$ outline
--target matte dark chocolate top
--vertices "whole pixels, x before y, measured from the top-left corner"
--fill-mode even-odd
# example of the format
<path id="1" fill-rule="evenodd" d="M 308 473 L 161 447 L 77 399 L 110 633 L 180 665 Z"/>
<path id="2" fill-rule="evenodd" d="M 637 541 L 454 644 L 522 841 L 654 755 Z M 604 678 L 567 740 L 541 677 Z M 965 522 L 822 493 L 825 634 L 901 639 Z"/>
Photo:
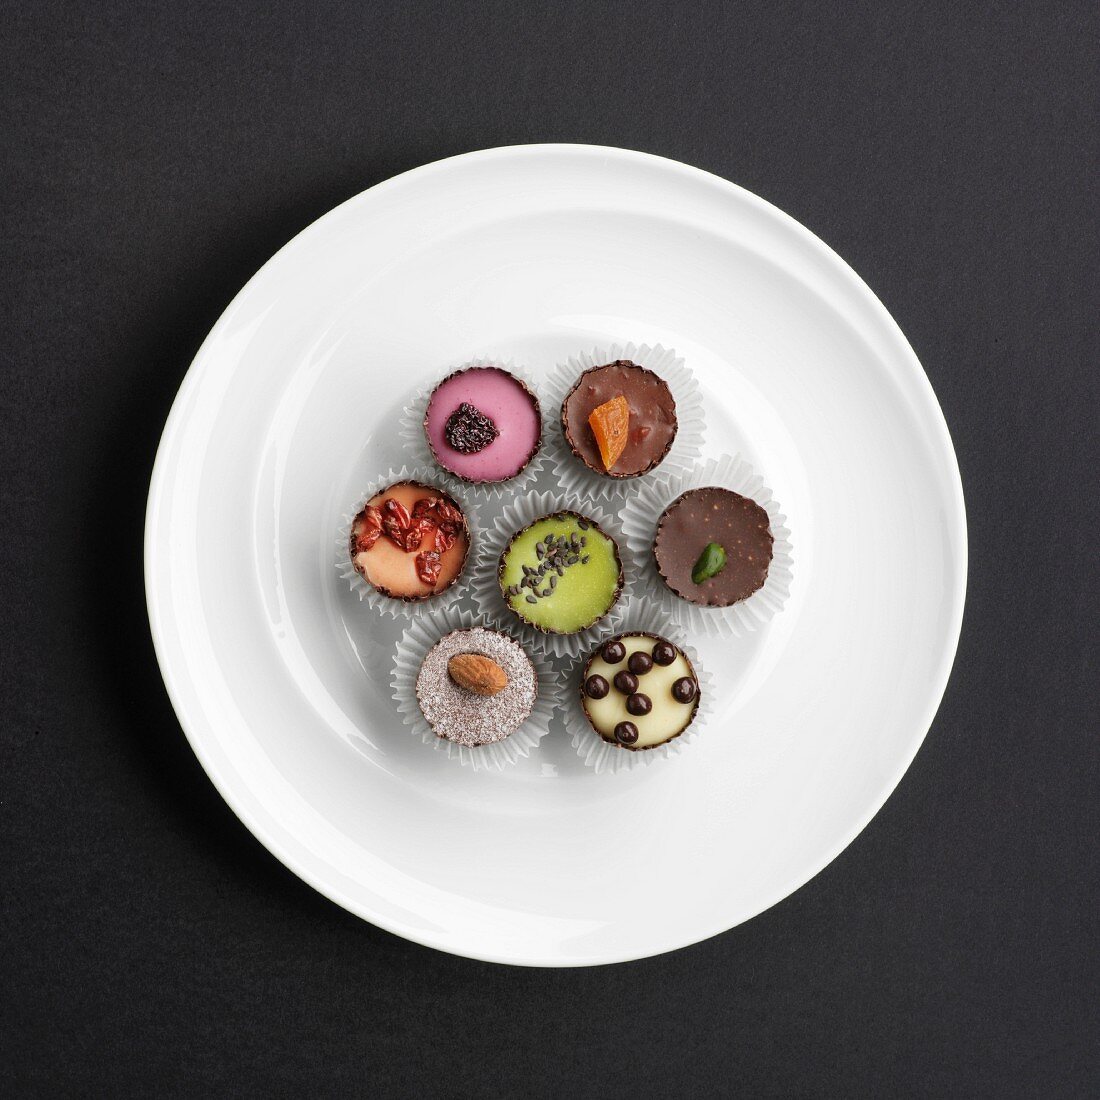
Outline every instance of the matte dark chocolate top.
<path id="1" fill-rule="evenodd" d="M 630 361 L 620 360 L 585 371 L 564 400 L 562 408 L 562 423 L 565 436 L 574 452 L 593 470 L 614 477 L 632 477 L 647 472 L 663 460 L 671 446 L 677 431 L 676 404 L 668 385 L 657 374 Z M 594 409 L 621 394 L 630 407 L 627 446 L 610 471 L 606 470 L 588 420 Z"/>
<path id="2" fill-rule="evenodd" d="M 773 553 L 773 539 L 766 511 L 756 502 L 724 488 L 706 487 L 685 492 L 668 506 L 658 522 L 654 545 L 654 554 L 658 570 L 670 588 L 689 602 L 703 606 L 724 607 L 742 601 L 764 585 Z M 707 543 L 718 543 L 726 552 L 726 564 L 718 574 L 697 584 L 692 579 L 693 569 Z"/>

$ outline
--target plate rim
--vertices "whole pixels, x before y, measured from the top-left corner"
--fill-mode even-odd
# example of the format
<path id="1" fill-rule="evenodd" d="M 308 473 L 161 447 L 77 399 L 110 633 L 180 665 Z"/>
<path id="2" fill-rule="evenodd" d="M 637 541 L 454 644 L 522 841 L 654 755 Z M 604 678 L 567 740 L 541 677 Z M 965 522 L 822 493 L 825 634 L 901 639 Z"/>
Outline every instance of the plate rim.
<path id="1" fill-rule="evenodd" d="M 871 288 L 837 252 L 793 216 L 740 185 L 708 171 L 663 156 L 626 148 L 578 143 L 535 143 L 487 147 L 426 163 L 376 183 L 333 207 L 292 236 L 245 282 L 225 307 L 199 346 L 181 382 L 165 422 L 151 472 L 145 514 L 143 559 L 146 602 L 150 632 L 161 676 L 180 727 L 209 780 L 238 819 L 273 856 L 318 893 L 362 919 L 404 939 L 457 956 L 501 964 L 552 968 L 605 965 L 657 956 L 705 941 L 755 918 L 808 884 L 856 840 L 897 788 L 927 736 L 941 704 L 958 651 L 968 579 L 968 530 L 961 474 L 947 422 L 927 374 L 897 322 Z M 201 362 L 255 282 L 304 236 L 352 206 L 410 181 L 446 171 L 458 162 L 489 161 L 511 157 L 549 156 L 567 153 L 646 163 L 714 186 L 781 223 L 808 245 L 875 315 L 922 399 L 921 419 L 934 437 L 928 441 L 945 462 L 950 501 L 945 501 L 944 522 L 958 562 L 951 589 L 947 634 L 928 693 L 928 703 L 914 724 L 915 736 L 868 809 L 806 876 L 786 885 L 743 919 L 642 952 L 603 952 L 599 958 L 560 956 L 529 957 L 471 949 L 449 942 L 447 933 L 433 934 L 386 917 L 328 884 L 293 856 L 252 816 L 209 758 L 173 675 L 154 577 L 157 549 L 153 526 L 165 496 L 171 441 L 179 430 L 192 392 L 199 384 Z"/>

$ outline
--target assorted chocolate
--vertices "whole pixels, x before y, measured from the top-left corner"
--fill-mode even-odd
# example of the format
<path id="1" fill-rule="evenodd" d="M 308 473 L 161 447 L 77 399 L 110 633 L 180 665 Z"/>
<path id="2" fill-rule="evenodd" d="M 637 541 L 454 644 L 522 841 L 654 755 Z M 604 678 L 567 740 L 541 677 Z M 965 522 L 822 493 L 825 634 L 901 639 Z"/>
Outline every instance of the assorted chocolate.
<path id="1" fill-rule="evenodd" d="M 500 556 L 497 573 L 501 596 L 512 613 L 525 624 L 547 634 L 571 635 L 594 626 L 616 605 L 623 588 L 623 565 L 615 540 L 586 515 L 567 509 L 538 518 L 512 535 Z M 684 492 L 666 507 L 657 524 L 652 550 L 658 572 L 672 593 L 697 606 L 723 608 L 745 600 L 764 585 L 772 561 L 774 540 L 766 510 L 750 498 L 713 485 Z M 416 698 L 423 716 L 437 736 L 471 749 L 511 737 L 530 716 L 540 691 L 534 665 L 520 643 L 495 630 L 479 627 L 446 633 L 425 655 L 416 678 Z M 463 573 L 470 547 L 470 528 L 458 502 L 442 490 L 412 480 L 389 485 L 365 503 L 351 524 L 348 549 L 354 570 L 383 596 L 406 601 L 426 600 L 447 590 Z M 700 705 L 700 682 L 686 653 L 667 637 L 635 631 L 604 640 L 588 658 L 578 685 L 583 712 L 602 741 L 629 751 L 653 750 L 680 736 L 696 718 Z M 440 468 L 474 484 L 505 482 L 521 473 L 538 451 L 543 431 L 538 399 L 523 382 L 502 368 L 477 366 L 449 374 L 431 393 L 424 420 L 425 437 Z M 627 359 L 584 370 L 563 400 L 560 421 L 572 454 L 597 474 L 618 479 L 639 477 L 655 469 L 669 453 L 677 433 L 676 403 L 668 384 L 652 371 Z"/>
<path id="2" fill-rule="evenodd" d="M 693 668 L 685 653 L 671 642 L 655 634 L 640 632 L 621 634 L 599 646 L 587 662 L 582 679 L 581 699 L 585 714 L 596 733 L 605 741 L 634 751 L 655 748 L 682 734 L 695 718 L 700 698 L 698 682 Z"/>
<path id="3" fill-rule="evenodd" d="M 672 591 L 691 603 L 706 607 L 727 607 L 747 598 L 764 585 L 772 558 L 774 541 L 767 511 L 753 500 L 720 486 L 689 490 L 670 503 L 658 520 L 653 549 L 658 572 Z"/>
<path id="4" fill-rule="evenodd" d="M 676 404 L 668 384 L 653 371 L 627 360 L 618 360 L 583 372 L 563 401 L 561 415 L 563 433 L 573 453 L 593 471 L 612 478 L 637 478 L 653 469 L 668 455 L 677 432 Z"/>

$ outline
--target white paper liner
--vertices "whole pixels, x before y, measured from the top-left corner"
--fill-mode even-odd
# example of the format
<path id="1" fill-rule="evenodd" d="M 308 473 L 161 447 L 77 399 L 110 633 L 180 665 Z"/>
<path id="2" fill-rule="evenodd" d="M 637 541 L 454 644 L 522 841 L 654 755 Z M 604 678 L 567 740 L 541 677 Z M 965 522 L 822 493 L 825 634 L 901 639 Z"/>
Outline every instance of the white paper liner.
<path id="1" fill-rule="evenodd" d="M 546 656 L 533 653 L 524 645 L 538 678 L 538 695 L 530 715 L 516 731 L 501 741 L 476 747 L 458 745 L 435 734 L 424 717 L 417 700 L 416 681 L 421 666 L 430 649 L 443 637 L 452 631 L 488 625 L 474 612 L 452 610 L 433 611 L 415 621 L 408 627 L 396 646 L 391 685 L 394 702 L 406 726 L 426 744 L 476 771 L 505 769 L 528 755 L 548 732 L 552 717 L 561 710 L 562 682 L 560 673 L 554 669 Z M 505 629 L 501 631 L 523 646 L 523 641 L 515 630 Z"/>
<path id="2" fill-rule="evenodd" d="M 791 538 L 786 519 L 768 487 L 748 463 L 739 456 L 722 455 L 677 476 L 648 482 L 626 501 L 622 516 L 623 527 L 637 572 L 636 591 L 656 610 L 691 634 L 719 637 L 742 636 L 755 630 L 780 611 L 789 597 L 792 580 L 793 558 Z M 767 511 L 773 538 L 773 556 L 764 586 L 746 599 L 727 608 L 701 607 L 690 603 L 671 591 L 658 573 L 653 553 L 653 541 L 658 520 L 667 506 L 683 493 L 691 489 L 713 486 L 723 487 L 753 500 Z"/>
<path id="3" fill-rule="evenodd" d="M 637 603 L 627 611 L 624 624 L 615 630 L 602 633 L 600 638 L 589 650 L 578 657 L 569 669 L 563 688 L 562 717 L 574 748 L 587 765 L 598 773 L 610 774 L 645 766 L 676 756 L 690 748 L 706 725 L 714 710 L 714 681 L 700 662 L 697 652 L 686 641 L 683 631 L 670 623 L 666 617 L 652 605 Z M 694 669 L 699 687 L 699 704 L 694 719 L 684 732 L 665 744 L 644 750 L 630 750 L 605 741 L 593 729 L 584 712 L 580 697 L 583 672 L 596 645 L 615 634 L 641 632 L 657 634 L 671 641 L 683 651 Z"/>
<path id="4" fill-rule="evenodd" d="M 345 513 L 337 537 L 336 568 L 361 600 L 384 615 L 395 617 L 422 614 L 430 610 L 438 611 L 450 608 L 468 592 L 476 562 L 480 533 L 477 514 L 460 491 L 445 483 L 435 469 L 403 467 L 389 472 L 364 489 L 349 512 Z M 428 599 L 408 601 L 382 595 L 355 570 L 349 556 L 349 541 L 351 524 L 366 502 L 389 485 L 405 481 L 414 481 L 446 493 L 454 499 L 466 517 L 470 543 L 463 571 L 453 584 L 445 591 Z"/>
<path id="5" fill-rule="evenodd" d="M 544 462 L 548 423 L 547 411 L 530 376 L 511 361 L 482 356 L 445 369 L 436 382 L 417 391 L 406 407 L 400 421 L 398 434 L 403 448 L 414 464 L 434 470 L 438 479 L 458 492 L 473 493 L 485 499 L 494 500 L 524 492 L 530 486 Z M 509 372 L 525 384 L 538 401 L 542 422 L 542 437 L 537 451 L 525 468 L 512 478 L 502 482 L 472 482 L 464 480 L 439 465 L 426 436 L 424 422 L 428 403 L 434 390 L 447 377 L 461 369 L 492 367 Z"/>
<path id="6" fill-rule="evenodd" d="M 634 569 L 630 554 L 619 522 L 605 508 L 588 498 L 545 492 L 529 494 L 506 507 L 494 524 L 482 532 L 471 592 L 475 605 L 487 623 L 496 626 L 506 624 L 518 629 L 525 648 L 562 657 L 575 657 L 591 648 L 594 639 L 610 630 L 614 633 L 622 619 L 629 601 Z M 507 605 L 501 593 L 498 578 L 499 557 L 512 536 L 540 517 L 561 511 L 573 511 L 592 519 L 617 545 L 623 566 L 624 584 L 616 605 L 592 627 L 569 635 L 545 633 L 522 621 Z"/>
<path id="7" fill-rule="evenodd" d="M 552 368 L 545 387 L 546 403 L 544 410 L 544 450 L 557 467 L 561 487 L 564 491 L 618 499 L 660 474 L 671 476 L 689 470 L 699 459 L 704 445 L 706 424 L 703 397 L 695 376 L 673 349 L 628 343 L 593 350 L 572 357 Z M 667 382 L 676 403 L 677 432 L 669 452 L 658 466 L 648 473 L 631 478 L 611 478 L 589 469 L 572 451 L 564 436 L 561 423 L 562 403 L 582 372 L 593 367 L 607 364 L 620 359 L 626 359 L 654 371 Z"/>

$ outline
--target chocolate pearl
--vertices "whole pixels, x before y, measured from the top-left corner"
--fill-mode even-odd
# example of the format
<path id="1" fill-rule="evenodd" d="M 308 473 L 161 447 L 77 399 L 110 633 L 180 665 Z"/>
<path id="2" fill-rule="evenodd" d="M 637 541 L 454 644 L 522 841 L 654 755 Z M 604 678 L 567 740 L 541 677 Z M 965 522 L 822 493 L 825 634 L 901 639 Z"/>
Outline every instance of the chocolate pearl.
<path id="1" fill-rule="evenodd" d="M 626 701 L 625 706 L 629 714 L 636 716 L 643 716 L 649 713 L 652 709 L 652 703 L 650 698 L 646 694 L 637 693 L 629 696 Z"/>
<path id="2" fill-rule="evenodd" d="M 622 693 L 626 695 L 631 695 L 637 691 L 638 685 L 638 680 L 636 676 L 627 671 L 623 670 L 615 674 L 613 681 L 615 687 Z"/>
<path id="3" fill-rule="evenodd" d="M 672 644 L 666 641 L 660 641 L 654 647 L 652 653 L 652 659 L 657 665 L 664 666 L 670 665 L 676 660 L 676 649 Z"/>
<path id="4" fill-rule="evenodd" d="M 633 723 L 624 721 L 615 725 L 613 733 L 616 740 L 625 745 L 630 745 L 636 743 L 639 738 L 639 732 L 637 726 Z"/>
<path id="5" fill-rule="evenodd" d="M 586 695 L 592 699 L 601 699 L 607 696 L 610 690 L 610 686 L 607 680 L 602 676 L 595 674 L 585 680 L 584 690 Z"/>
<path id="6" fill-rule="evenodd" d="M 601 650 L 601 655 L 606 663 L 613 665 L 617 664 L 623 660 L 625 656 L 625 647 L 621 641 L 613 640 L 604 644 Z"/>
<path id="7" fill-rule="evenodd" d="M 690 677 L 683 677 L 678 679 L 673 683 L 671 691 L 674 699 L 678 702 L 685 704 L 692 702 L 696 695 L 697 690 L 697 686 L 694 680 Z"/>
<path id="8" fill-rule="evenodd" d="M 633 673 L 640 676 L 649 672 L 653 666 L 653 661 L 650 655 L 640 651 L 638 651 L 630 655 L 627 664 L 628 669 Z"/>

